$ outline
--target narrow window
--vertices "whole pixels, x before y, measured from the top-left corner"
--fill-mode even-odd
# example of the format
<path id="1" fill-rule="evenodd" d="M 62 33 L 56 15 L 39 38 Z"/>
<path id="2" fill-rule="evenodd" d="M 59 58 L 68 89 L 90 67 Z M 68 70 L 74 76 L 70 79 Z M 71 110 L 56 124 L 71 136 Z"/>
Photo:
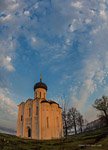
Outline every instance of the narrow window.
<path id="1" fill-rule="evenodd" d="M 21 114 L 21 121 L 23 121 L 23 116 Z"/>
<path id="2" fill-rule="evenodd" d="M 49 128 L 49 119 L 48 116 L 46 122 L 47 120 L 47 128 Z"/>
<path id="3" fill-rule="evenodd" d="M 29 117 L 31 117 L 31 108 L 29 108 Z"/>
<path id="4" fill-rule="evenodd" d="M 41 97 L 41 91 L 40 93 L 40 99 Z"/>
<path id="5" fill-rule="evenodd" d="M 28 137 L 31 137 L 31 130 L 32 129 L 28 128 Z"/>
<path id="6" fill-rule="evenodd" d="M 59 127 L 59 118 L 57 116 L 57 127 Z"/>
<path id="7" fill-rule="evenodd" d="M 44 99 L 45 97 L 45 92 L 44 94 Z"/>
<path id="8" fill-rule="evenodd" d="M 35 98 L 37 98 L 37 92 L 35 92 Z"/>
<path id="9" fill-rule="evenodd" d="M 38 105 L 36 108 L 36 115 L 38 115 Z"/>

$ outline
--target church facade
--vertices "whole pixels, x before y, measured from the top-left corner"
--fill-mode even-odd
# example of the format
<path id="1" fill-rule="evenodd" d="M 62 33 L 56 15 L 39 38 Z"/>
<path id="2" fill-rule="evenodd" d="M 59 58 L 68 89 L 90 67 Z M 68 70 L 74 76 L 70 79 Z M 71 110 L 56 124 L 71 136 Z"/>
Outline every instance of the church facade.
<path id="1" fill-rule="evenodd" d="M 38 140 L 57 139 L 63 137 L 63 133 L 62 114 L 62 109 L 59 105 L 59 104 L 54 101 L 50 100 L 46 100 L 47 89 L 47 85 L 41 81 L 43 80 L 41 78 L 39 82 L 34 85 L 34 99 L 29 99 L 25 102 L 22 102 L 22 103 L 18 105 L 18 110 L 17 129 L 17 136 L 25 138 L 37 139 Z"/>

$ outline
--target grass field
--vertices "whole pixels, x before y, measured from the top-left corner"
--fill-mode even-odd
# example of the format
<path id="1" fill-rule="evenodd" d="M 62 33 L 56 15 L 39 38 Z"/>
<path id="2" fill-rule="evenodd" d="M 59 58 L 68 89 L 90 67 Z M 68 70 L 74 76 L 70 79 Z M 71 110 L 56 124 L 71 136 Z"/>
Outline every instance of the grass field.
<path id="1" fill-rule="evenodd" d="M 34 140 L 30 140 L 18 138 L 18 137 L 6 134 L 0 133 L 0 150 L 108 150 L 108 128 L 105 128 L 97 130 L 90 132 L 88 132 L 76 135 L 70 136 L 68 138 L 57 140 L 40 141 Z"/>

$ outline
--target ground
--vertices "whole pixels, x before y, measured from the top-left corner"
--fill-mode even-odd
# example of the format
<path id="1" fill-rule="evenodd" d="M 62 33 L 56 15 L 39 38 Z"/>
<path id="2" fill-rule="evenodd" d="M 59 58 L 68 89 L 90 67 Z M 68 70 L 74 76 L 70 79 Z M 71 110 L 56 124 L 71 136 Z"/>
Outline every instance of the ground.
<path id="1" fill-rule="evenodd" d="M 19 138 L 15 136 L 6 134 L 0 133 L 0 150 L 107 150 L 108 148 L 108 128 L 102 128 L 104 129 L 100 129 L 93 131 L 84 133 L 67 137 L 68 138 L 58 140 L 40 141 L 34 140 L 30 140 Z"/>

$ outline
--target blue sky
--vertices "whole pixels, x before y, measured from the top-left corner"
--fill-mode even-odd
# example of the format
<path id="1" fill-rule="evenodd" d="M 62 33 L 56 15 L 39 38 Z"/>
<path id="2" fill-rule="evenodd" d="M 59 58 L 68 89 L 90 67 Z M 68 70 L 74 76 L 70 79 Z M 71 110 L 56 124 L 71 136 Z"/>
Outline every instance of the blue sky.
<path id="1" fill-rule="evenodd" d="M 0 125 L 8 127 L 15 128 L 17 115 L 17 106 L 21 101 L 25 101 L 29 97 L 33 98 L 33 87 L 35 83 L 39 81 L 41 72 L 43 76 L 43 81 L 48 85 L 48 93 L 47 98 L 55 100 L 61 104 L 63 103 L 63 98 L 68 103 L 69 107 L 73 106 L 80 110 L 89 121 L 95 119 L 97 113 L 91 106 L 96 98 L 98 98 L 104 95 L 108 95 L 108 0 L 35 0 L 28 1 L 24 0 L 1 0 L 0 3 Z"/>

